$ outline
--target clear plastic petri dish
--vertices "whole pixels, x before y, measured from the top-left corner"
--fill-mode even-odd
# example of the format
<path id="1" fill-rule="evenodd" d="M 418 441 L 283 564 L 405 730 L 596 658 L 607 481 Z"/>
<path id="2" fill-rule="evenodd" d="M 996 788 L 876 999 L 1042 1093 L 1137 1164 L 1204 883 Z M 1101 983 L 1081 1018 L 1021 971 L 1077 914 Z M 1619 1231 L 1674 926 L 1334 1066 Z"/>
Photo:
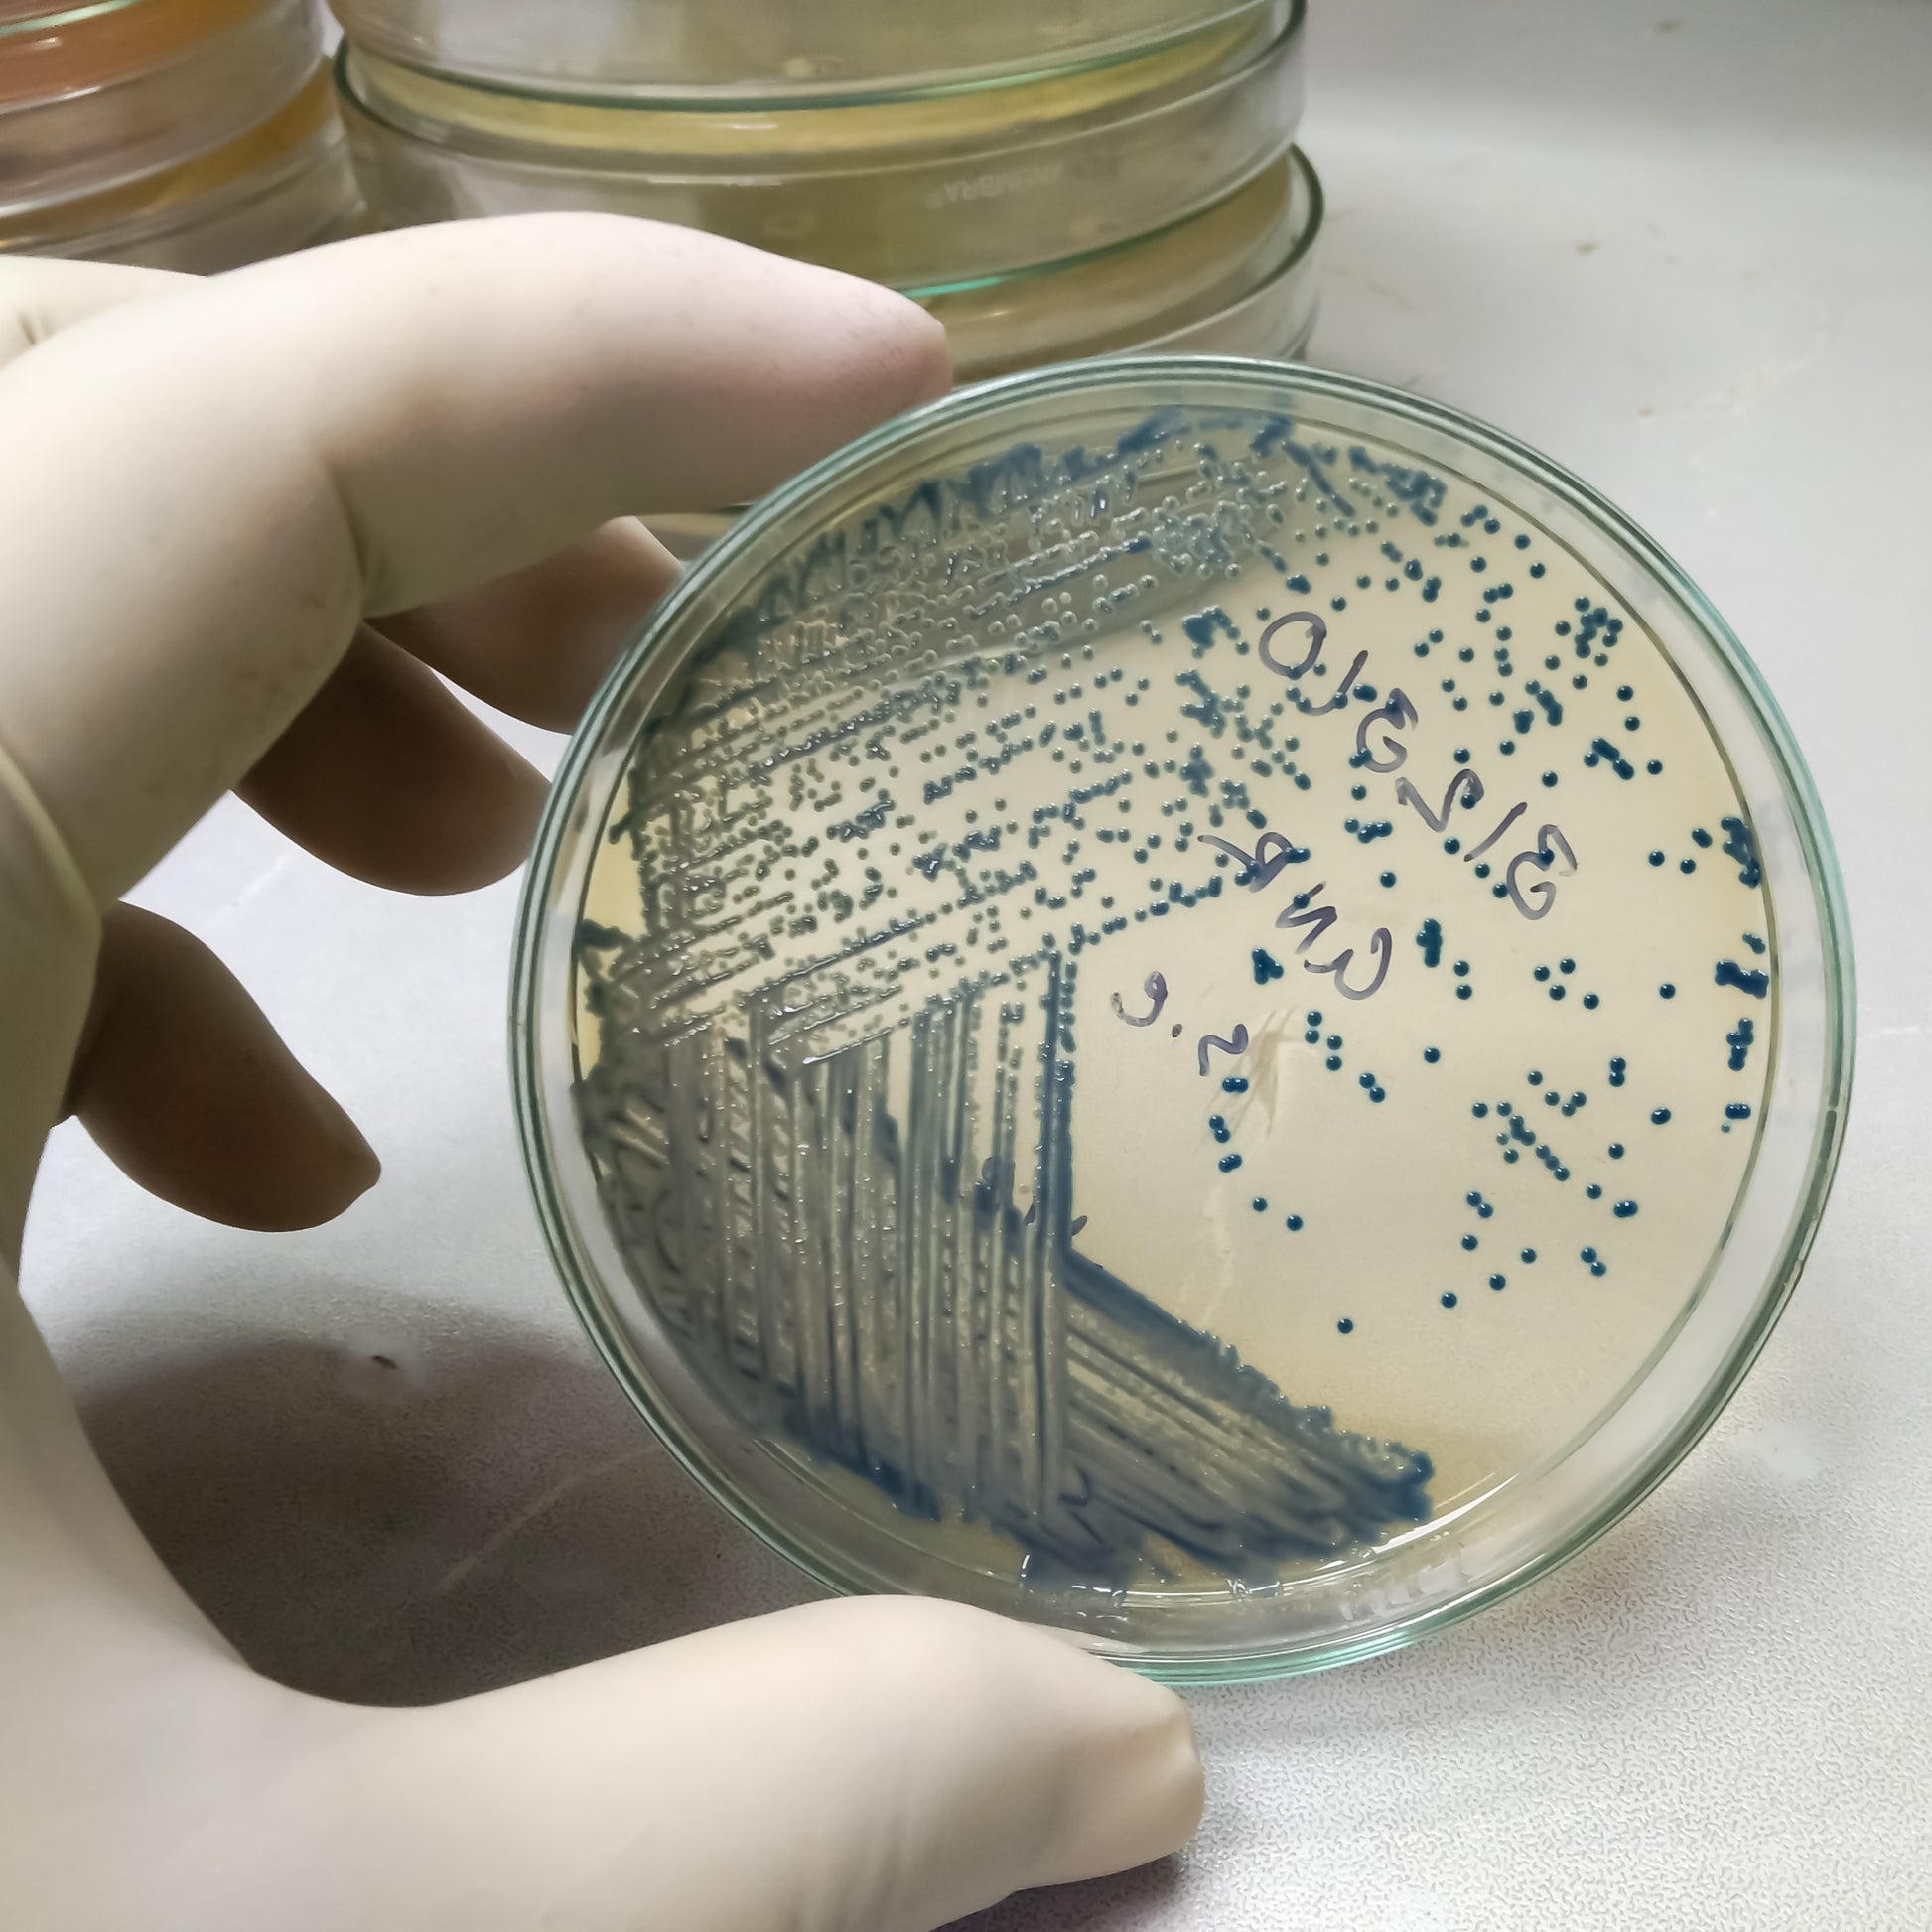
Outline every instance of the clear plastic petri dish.
<path id="1" fill-rule="evenodd" d="M 618 1379 L 691 1472 L 768 1542 L 838 1589 L 932 1592 L 1073 1631 L 1099 1652 L 1175 1679 L 1234 1680 L 1359 1659 L 1452 1622 L 1558 1564 L 1638 1501 L 1684 1455 L 1737 1385 L 1792 1290 L 1824 1204 L 1846 1120 L 1853 1040 L 1850 937 L 1825 823 L 1788 730 L 1740 644 L 1668 556 L 1585 484 L 1495 430 L 1401 392 L 1298 366 L 1168 356 L 1082 364 L 981 385 L 887 426 L 780 489 L 693 566 L 601 692 L 562 766 L 525 888 L 511 1011 L 525 1162 L 562 1279 Z"/>
<path id="2" fill-rule="evenodd" d="M 565 14 L 533 10 L 521 0 L 472 0 L 456 9 L 435 0 L 335 0 L 335 10 L 351 40 L 386 59 L 450 76 L 570 96 L 791 101 L 858 92 L 951 88 L 1129 59 L 1253 11 L 1257 0 L 986 0 L 935 20 L 929 8 L 870 0 L 759 0 L 727 7 L 675 0 L 576 0 Z"/>
<path id="3" fill-rule="evenodd" d="M 361 225 L 361 206 L 335 107 L 327 66 L 317 65 L 306 87 L 264 122 L 196 159 L 110 190 L 0 219 L 0 254 L 21 253 L 119 262 L 196 273 L 214 273 L 343 237 Z"/>
<path id="4" fill-rule="evenodd" d="M 312 0 L 105 0 L 105 4 L 56 9 L 34 0 L 33 7 L 0 12 L 0 221 L 84 195 L 102 193 L 149 174 L 177 167 L 231 140 L 279 109 L 306 84 L 321 56 L 320 22 Z"/>
<path id="5" fill-rule="evenodd" d="M 1093 252 L 1156 232 L 1222 200 L 1288 150 L 1303 105 L 1301 8 L 1281 3 L 1143 58 L 1043 80 L 925 96 L 784 110 L 677 111 L 577 103 L 450 83 L 346 47 L 338 72 L 356 167 L 375 215 L 389 225 L 553 208 L 593 208 L 681 223 L 904 288 L 949 286 Z"/>

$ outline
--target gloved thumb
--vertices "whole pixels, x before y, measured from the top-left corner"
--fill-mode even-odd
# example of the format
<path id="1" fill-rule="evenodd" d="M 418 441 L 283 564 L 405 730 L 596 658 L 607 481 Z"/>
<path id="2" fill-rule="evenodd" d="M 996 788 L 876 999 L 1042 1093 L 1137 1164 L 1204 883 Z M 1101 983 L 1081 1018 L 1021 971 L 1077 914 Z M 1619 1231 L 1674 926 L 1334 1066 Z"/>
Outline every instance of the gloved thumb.
<path id="1" fill-rule="evenodd" d="M 500 1692 L 413 1712 L 364 1713 L 354 1775 L 334 1763 L 328 1789 L 357 1792 L 353 1838 L 309 1832 L 308 1843 L 355 1843 L 380 1886 L 359 1923 L 417 1927 L 568 1926 L 575 1932 L 925 1932 L 1020 1889 L 1115 1871 L 1171 1852 L 1194 1829 L 1202 1785 L 1189 1718 L 1178 1697 L 1041 1632 L 971 1609 L 925 1600 L 874 1598 L 821 1603 L 686 1638 Z"/>
<path id="2" fill-rule="evenodd" d="M 8 1750 L 0 1758 L 0 1849 L 9 1926 L 99 1932 L 138 1924 L 166 1932 L 925 1932 L 1022 1888 L 1101 1874 L 1169 1853 L 1194 1829 L 1202 1791 L 1188 1714 L 1176 1696 L 1029 1627 L 956 1605 L 906 1598 L 848 1599 L 793 1609 L 441 1706 L 375 1710 L 307 1697 L 250 1673 L 180 1596 L 113 1498 L 19 1302 L 0 1272 L 0 1519 L 10 1561 L 0 1569 L 0 1681 Z"/>

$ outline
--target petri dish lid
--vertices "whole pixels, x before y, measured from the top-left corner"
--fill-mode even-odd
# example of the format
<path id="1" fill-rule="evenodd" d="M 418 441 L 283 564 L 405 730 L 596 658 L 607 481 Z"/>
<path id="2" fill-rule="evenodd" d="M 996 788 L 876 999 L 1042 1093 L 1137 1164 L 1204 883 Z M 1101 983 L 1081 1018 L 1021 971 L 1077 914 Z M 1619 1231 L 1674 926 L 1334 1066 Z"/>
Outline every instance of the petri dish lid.
<path id="1" fill-rule="evenodd" d="M 1783 719 L 1733 635 L 1667 555 L 1587 486 L 1498 431 L 1396 390 L 1297 366 L 1182 355 L 1080 364 L 980 385 L 886 426 L 773 494 L 697 562 L 606 684 L 565 758 L 525 889 L 511 1011 L 520 1133 L 550 1247 L 588 1329 L 642 1414 L 716 1497 L 832 1587 L 943 1594 L 1055 1626 L 1148 1671 L 1211 1681 L 1311 1668 L 1384 1651 L 1494 1600 L 1578 1549 L 1662 1479 L 1736 1387 L 1793 1287 L 1826 1197 L 1845 1122 L 1853 1045 L 1850 936 L 1823 817 Z"/>
<path id="2" fill-rule="evenodd" d="M 738 102 L 762 99 L 791 102 L 872 92 L 952 89 L 1129 59 L 1265 8 L 1270 0 L 993 0 L 950 12 L 939 28 L 924 9 L 867 0 L 767 0 L 722 7 L 681 0 L 580 0 L 563 12 L 533 10 L 521 0 L 471 0 L 459 10 L 433 0 L 334 0 L 335 11 L 354 44 L 394 61 L 457 78 L 586 97 Z"/>
<path id="3" fill-rule="evenodd" d="M 180 165 L 235 137 L 289 101 L 308 81 L 321 54 L 320 24 L 311 0 L 108 0 L 102 5 L 55 9 L 35 0 L 33 5 L 0 12 L 0 221 L 81 196 L 101 193 L 148 174 Z"/>

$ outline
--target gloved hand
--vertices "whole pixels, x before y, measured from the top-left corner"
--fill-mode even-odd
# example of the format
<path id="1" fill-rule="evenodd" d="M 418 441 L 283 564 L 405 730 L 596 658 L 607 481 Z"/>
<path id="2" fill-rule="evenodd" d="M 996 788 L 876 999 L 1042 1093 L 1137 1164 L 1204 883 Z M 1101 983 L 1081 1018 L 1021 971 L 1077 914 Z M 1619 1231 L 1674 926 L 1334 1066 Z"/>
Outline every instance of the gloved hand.
<path id="1" fill-rule="evenodd" d="M 1173 1695 L 1029 1629 L 950 1605 L 892 1599 L 816 1604 L 442 1707 L 362 1710 L 296 1694 L 252 1674 L 171 1582 L 107 1485 L 14 1285 L 30 1179 L 50 1126 L 72 1110 L 126 1172 L 190 1210 L 260 1228 L 304 1226 L 337 1213 L 376 1178 L 373 1154 L 209 952 L 119 898 L 228 787 L 315 854 L 385 887 L 461 891 L 509 871 L 527 848 L 542 784 L 431 672 L 541 724 L 565 726 L 673 567 L 633 514 L 746 497 L 948 379 L 942 338 L 911 305 L 863 284 L 681 231 L 576 215 L 458 225 L 367 239 L 207 282 L 77 264 L 0 262 L 0 1895 L 9 1932 L 601 1932 L 925 1929 L 1020 1888 L 1122 1868 L 1177 1846 L 1196 1821 L 1200 1782 L 1186 1714 Z"/>

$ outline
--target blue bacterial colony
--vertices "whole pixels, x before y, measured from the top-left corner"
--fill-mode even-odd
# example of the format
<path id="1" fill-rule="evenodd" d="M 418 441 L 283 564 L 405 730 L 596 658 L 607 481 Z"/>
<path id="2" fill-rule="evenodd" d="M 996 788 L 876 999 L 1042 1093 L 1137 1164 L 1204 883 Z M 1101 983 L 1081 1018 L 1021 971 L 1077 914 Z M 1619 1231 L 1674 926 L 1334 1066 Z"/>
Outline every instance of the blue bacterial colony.
<path id="1" fill-rule="evenodd" d="M 1146 1589 L 1274 1577 L 1378 1545 L 1513 1472 L 1463 1419 L 1512 1404 L 1547 1447 L 1587 1422 L 1544 1308 L 1593 1340 L 1587 1403 L 1609 1402 L 1682 1308 L 1742 1184 L 1777 1018 L 1771 927 L 1750 820 L 1667 659 L 1606 589 L 1525 515 L 1401 459 L 1279 417 L 1170 410 L 1091 449 L 1013 448 L 854 516 L 740 602 L 659 698 L 614 802 L 580 936 L 580 1116 L 610 1226 L 644 1300 L 747 1433 L 870 1485 L 918 1523 L 990 1527 L 1010 1541 L 1016 1576 Z"/>

